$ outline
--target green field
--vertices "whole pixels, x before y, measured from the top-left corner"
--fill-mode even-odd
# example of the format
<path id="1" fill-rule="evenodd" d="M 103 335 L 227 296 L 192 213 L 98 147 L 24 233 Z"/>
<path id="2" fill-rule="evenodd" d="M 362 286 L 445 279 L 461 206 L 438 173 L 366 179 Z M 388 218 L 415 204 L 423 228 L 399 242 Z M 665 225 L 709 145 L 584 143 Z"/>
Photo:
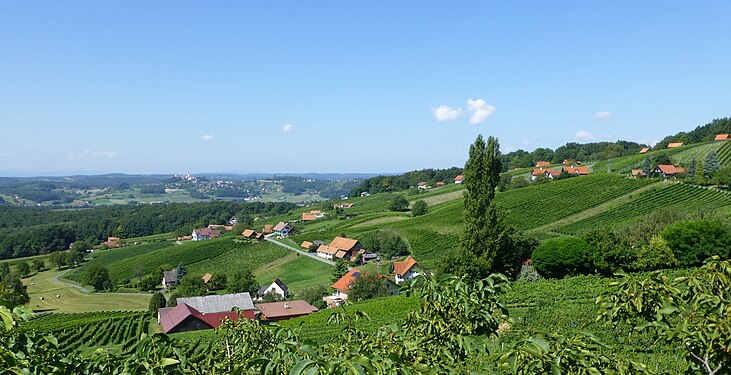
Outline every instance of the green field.
<path id="1" fill-rule="evenodd" d="M 147 310 L 149 306 L 150 294 L 89 293 L 84 293 L 78 289 L 60 284 L 51 279 L 62 271 L 52 270 L 39 273 L 23 280 L 31 299 L 29 305 L 33 309 L 39 311 L 72 312 L 81 312 L 115 310 Z"/>

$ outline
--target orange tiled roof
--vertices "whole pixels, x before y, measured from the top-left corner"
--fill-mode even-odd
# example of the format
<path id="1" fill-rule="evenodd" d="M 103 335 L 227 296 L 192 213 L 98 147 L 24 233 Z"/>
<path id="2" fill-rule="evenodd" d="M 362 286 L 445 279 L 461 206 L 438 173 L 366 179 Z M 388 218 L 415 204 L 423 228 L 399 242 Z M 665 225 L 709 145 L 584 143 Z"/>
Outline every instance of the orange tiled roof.
<path id="1" fill-rule="evenodd" d="M 308 241 L 303 241 L 303 243 L 301 245 L 302 248 L 310 248 L 313 244 L 312 242 Z"/>
<path id="2" fill-rule="evenodd" d="M 644 154 L 650 151 L 650 148 L 648 147 L 644 147 L 646 148 L 642 148 L 639 153 L 642 154 Z"/>
<path id="3" fill-rule="evenodd" d="M 539 161 L 536 163 L 536 167 L 540 167 L 549 166 L 551 163 L 547 161 Z"/>
<path id="4" fill-rule="evenodd" d="M 202 278 L 203 282 L 207 284 L 210 280 L 212 278 L 212 274 L 210 273 L 206 273 Z"/>
<path id="5" fill-rule="evenodd" d="M 632 172 L 632 176 L 646 176 L 646 173 L 641 169 L 633 169 Z"/>
<path id="6" fill-rule="evenodd" d="M 730 134 L 719 134 L 715 136 L 715 141 L 724 141 L 728 139 L 729 135 Z"/>
<path id="7" fill-rule="evenodd" d="M 398 275 L 402 275 L 406 274 L 409 270 L 415 266 L 419 266 L 415 259 L 409 256 L 402 261 L 398 261 L 394 262 L 394 273 Z"/>
<path id="8" fill-rule="evenodd" d="M 242 232 L 242 236 L 249 238 L 256 235 L 256 233 L 254 230 L 250 229 L 247 229 Z"/>
<path id="9" fill-rule="evenodd" d="M 312 221 L 317 219 L 318 218 L 314 215 L 309 213 L 302 213 L 302 221 Z"/>
<path id="10" fill-rule="evenodd" d="M 464 177 L 463 175 L 459 175 L 455 177 L 454 180 L 455 181 L 461 181 L 465 178 Z"/>
<path id="11" fill-rule="evenodd" d="M 361 272 L 356 269 L 352 269 L 332 285 L 331 287 L 340 291 L 347 293 L 349 289 L 349 285 L 359 276 Z"/>
<path id="12" fill-rule="evenodd" d="M 326 245 L 321 245 L 317 250 L 317 252 L 324 253 L 330 255 L 335 255 L 338 251 L 340 249 Z"/>
<path id="13" fill-rule="evenodd" d="M 667 147 L 668 148 L 675 148 L 683 146 L 683 144 L 682 142 L 679 142 L 675 143 L 669 143 Z"/>
<path id="14" fill-rule="evenodd" d="M 590 174 L 589 173 L 588 167 L 584 166 L 580 166 L 574 167 L 575 166 L 572 166 L 568 167 L 563 167 L 563 170 L 570 174 L 586 175 Z"/>
<path id="15" fill-rule="evenodd" d="M 663 174 L 668 175 L 673 175 L 679 173 L 685 172 L 685 168 L 679 168 L 673 165 L 666 165 L 660 164 L 657 166 Z"/>
<path id="16" fill-rule="evenodd" d="M 350 250 L 357 245 L 358 241 L 354 239 L 347 238 L 341 237 L 335 237 L 332 241 L 329 246 L 344 250 Z"/>

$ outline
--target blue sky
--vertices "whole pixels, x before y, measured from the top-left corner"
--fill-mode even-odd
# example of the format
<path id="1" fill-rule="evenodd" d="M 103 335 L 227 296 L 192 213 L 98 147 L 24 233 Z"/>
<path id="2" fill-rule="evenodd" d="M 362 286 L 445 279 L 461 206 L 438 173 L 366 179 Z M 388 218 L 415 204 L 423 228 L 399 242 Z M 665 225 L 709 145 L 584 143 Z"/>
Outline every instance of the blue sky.
<path id="1" fill-rule="evenodd" d="M 314 2 L 292 1 L 247 2 L 157 1 L 153 2 L 45 1 L 3 1 L 0 10 L 0 176 L 57 175 L 80 173 L 291 172 L 393 172 L 464 165 L 469 145 L 478 134 L 498 136 L 503 152 L 540 147 L 554 148 L 567 142 L 622 139 L 650 142 L 731 114 L 731 29 L 727 27 L 731 8 L 730 1 L 614 1 L 426 2 L 422 1 Z"/>

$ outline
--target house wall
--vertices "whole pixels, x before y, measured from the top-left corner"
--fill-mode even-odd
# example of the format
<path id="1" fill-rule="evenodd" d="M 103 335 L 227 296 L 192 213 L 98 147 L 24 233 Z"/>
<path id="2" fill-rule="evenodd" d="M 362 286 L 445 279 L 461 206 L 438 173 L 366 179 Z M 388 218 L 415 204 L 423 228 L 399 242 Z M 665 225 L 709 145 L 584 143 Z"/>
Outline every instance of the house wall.
<path id="1" fill-rule="evenodd" d="M 277 293 L 279 295 L 284 298 L 288 297 L 287 296 L 283 290 L 275 283 L 273 283 L 266 289 L 264 294 L 269 293 L 267 292 L 273 291 Z"/>
<path id="2" fill-rule="evenodd" d="M 199 320 L 193 316 L 188 316 L 185 320 L 176 326 L 171 330 L 166 333 L 173 333 L 186 332 L 190 331 L 211 329 L 211 326 Z"/>

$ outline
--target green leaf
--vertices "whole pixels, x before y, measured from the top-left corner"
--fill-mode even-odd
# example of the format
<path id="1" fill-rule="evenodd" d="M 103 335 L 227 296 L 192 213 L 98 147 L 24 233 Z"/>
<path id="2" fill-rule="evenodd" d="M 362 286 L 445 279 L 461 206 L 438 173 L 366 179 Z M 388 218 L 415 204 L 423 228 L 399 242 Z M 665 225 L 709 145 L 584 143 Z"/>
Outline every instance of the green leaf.
<path id="1" fill-rule="evenodd" d="M 159 365 L 163 367 L 179 364 L 180 362 L 179 360 L 172 358 L 164 358 L 160 360 Z"/>

